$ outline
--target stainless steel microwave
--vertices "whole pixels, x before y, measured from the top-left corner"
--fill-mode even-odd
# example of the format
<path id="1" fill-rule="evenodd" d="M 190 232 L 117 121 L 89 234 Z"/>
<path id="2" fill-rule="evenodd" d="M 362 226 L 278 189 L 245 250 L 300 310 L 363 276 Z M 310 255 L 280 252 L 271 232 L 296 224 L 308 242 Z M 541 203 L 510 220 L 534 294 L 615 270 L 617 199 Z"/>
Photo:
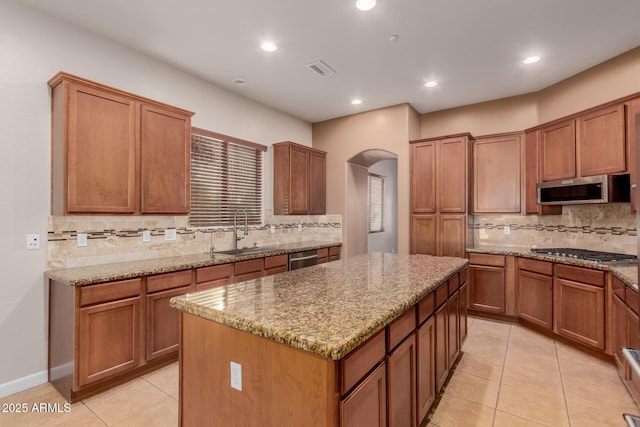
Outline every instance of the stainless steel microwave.
<path id="1" fill-rule="evenodd" d="M 621 175 L 602 175 L 543 182 L 537 184 L 537 203 L 544 205 L 590 204 L 595 203 L 624 202 L 630 202 L 630 177 L 628 173 Z"/>

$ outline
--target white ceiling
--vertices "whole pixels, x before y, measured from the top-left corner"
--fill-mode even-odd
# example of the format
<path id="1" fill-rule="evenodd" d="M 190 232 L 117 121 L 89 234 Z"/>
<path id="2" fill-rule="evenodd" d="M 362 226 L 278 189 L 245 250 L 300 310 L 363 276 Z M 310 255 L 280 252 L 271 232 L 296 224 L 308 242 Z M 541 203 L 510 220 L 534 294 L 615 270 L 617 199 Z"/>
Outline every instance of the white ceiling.
<path id="1" fill-rule="evenodd" d="M 379 0 L 376 8 L 367 12 L 356 10 L 354 0 L 164 0 L 21 0 L 44 12 L 166 62 L 234 92 L 310 122 L 314 122 L 407 102 L 422 113 L 537 91 L 640 45 L 640 0 Z M 323 60 L 338 73 L 322 79 L 305 66 L 315 60 Z M 269 38 L 280 47 L 273 54 L 262 51 L 258 45 Z M 538 64 L 526 66 L 521 63 L 522 58 L 535 54 L 544 57 Z M 441 83 L 431 90 L 422 86 L 426 80 L 437 80 Z M 350 100 L 357 97 L 364 101 L 360 106 L 351 105 Z M 234 86 L 234 79 L 245 79 L 245 87 Z M 400 37 L 395 43 L 388 39 L 394 34 Z"/>

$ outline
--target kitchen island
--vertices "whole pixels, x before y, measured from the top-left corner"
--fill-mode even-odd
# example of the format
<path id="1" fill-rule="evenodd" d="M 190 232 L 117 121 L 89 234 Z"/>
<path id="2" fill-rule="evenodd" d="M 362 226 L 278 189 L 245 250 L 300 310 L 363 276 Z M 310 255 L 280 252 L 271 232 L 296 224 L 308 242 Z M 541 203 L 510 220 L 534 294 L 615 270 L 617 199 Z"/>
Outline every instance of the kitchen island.
<path id="1" fill-rule="evenodd" d="M 407 409 L 402 407 L 394 416 L 395 400 L 389 407 L 389 417 L 408 417 L 414 422 L 420 415 L 416 409 L 416 385 L 419 381 L 420 368 L 415 369 L 417 326 L 437 307 L 445 307 L 448 299 L 455 295 L 457 303 L 453 323 L 457 332 L 463 320 L 466 327 L 466 313 L 459 309 L 458 288 L 465 279 L 467 260 L 458 258 L 372 253 L 309 268 L 243 282 L 171 299 L 171 305 L 181 310 L 180 391 L 180 418 L 182 426 L 201 425 L 245 426 L 250 425 L 334 426 L 376 425 L 378 420 L 386 419 L 386 387 L 395 384 L 395 378 L 407 376 L 405 371 L 397 376 L 391 370 L 397 350 L 409 347 L 409 368 Z M 450 344 L 444 338 L 445 348 L 459 348 L 459 331 Z M 421 371 L 435 384 L 433 368 L 430 364 Z M 352 414 L 364 414 L 372 419 L 351 418 Z M 233 363 L 242 367 L 232 374 Z M 373 409 L 361 411 L 362 405 Z M 403 390 L 392 395 L 403 396 Z"/>

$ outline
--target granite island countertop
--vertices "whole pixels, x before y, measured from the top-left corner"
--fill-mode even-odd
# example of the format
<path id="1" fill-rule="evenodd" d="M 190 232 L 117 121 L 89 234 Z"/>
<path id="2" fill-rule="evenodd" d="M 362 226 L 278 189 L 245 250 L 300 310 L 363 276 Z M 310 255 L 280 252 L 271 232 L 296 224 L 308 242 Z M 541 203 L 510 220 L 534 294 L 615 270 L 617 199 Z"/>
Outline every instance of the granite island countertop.
<path id="1" fill-rule="evenodd" d="M 308 242 L 299 242 L 276 245 L 270 245 L 263 251 L 236 255 L 214 254 L 204 253 L 124 262 L 51 270 L 45 271 L 45 277 L 56 282 L 73 286 L 80 286 L 135 278 L 139 277 L 209 266 L 239 261 L 317 249 L 334 246 L 341 246 L 341 242 L 310 241 Z"/>
<path id="2" fill-rule="evenodd" d="M 370 253 L 333 262 L 247 281 L 173 298 L 170 305 L 185 312 L 329 358 L 339 360 L 411 307 L 468 264 L 468 260 L 460 258 L 374 253 Z"/>
<path id="3" fill-rule="evenodd" d="M 621 280 L 628 286 L 637 291 L 638 291 L 638 265 L 634 262 L 608 262 L 600 263 L 592 261 L 576 259 L 565 257 L 530 252 L 530 247 L 487 246 L 486 246 L 479 246 L 475 247 L 469 247 L 466 249 L 468 253 L 475 253 L 517 256 L 563 264 L 572 265 L 612 272 L 614 276 Z"/>

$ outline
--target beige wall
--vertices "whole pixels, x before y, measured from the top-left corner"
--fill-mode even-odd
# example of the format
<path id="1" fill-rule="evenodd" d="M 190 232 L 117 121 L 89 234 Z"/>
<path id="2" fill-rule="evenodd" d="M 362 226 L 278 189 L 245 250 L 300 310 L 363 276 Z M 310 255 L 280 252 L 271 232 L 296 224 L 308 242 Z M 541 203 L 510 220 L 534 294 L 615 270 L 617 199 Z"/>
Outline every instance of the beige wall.
<path id="1" fill-rule="evenodd" d="M 398 156 L 398 252 L 408 254 L 409 246 L 409 140 L 419 134 L 419 116 L 409 104 L 402 104 L 381 109 L 317 123 L 312 126 L 313 147 L 329 152 L 327 158 L 327 214 L 343 214 L 343 243 L 347 252 L 349 243 L 347 236 L 355 218 L 349 218 L 346 214 L 347 161 L 354 156 L 363 151 L 374 149 L 385 150 Z"/>

